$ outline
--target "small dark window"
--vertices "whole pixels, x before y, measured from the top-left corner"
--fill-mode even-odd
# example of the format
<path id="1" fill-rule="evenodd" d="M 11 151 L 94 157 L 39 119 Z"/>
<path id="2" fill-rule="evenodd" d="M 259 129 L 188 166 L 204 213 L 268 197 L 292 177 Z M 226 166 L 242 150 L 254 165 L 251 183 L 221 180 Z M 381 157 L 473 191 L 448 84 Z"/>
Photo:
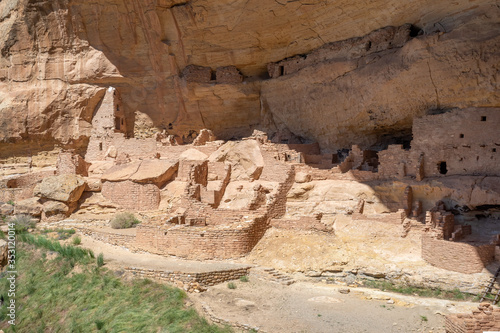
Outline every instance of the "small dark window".
<path id="1" fill-rule="evenodd" d="M 280 76 L 284 75 L 284 66 L 279 66 L 279 70 Z"/>
<path id="2" fill-rule="evenodd" d="M 487 119 L 487 117 L 485 116 L 481 116 L 481 121 L 486 121 Z"/>
<path id="3" fill-rule="evenodd" d="M 492 152 L 496 152 L 496 148 L 492 148 Z"/>
<path id="4" fill-rule="evenodd" d="M 103 150 L 103 146 L 102 143 L 99 143 L 99 150 L 102 151 Z"/>
<path id="5" fill-rule="evenodd" d="M 117 105 L 117 111 L 120 111 L 119 105 Z"/>
<path id="6" fill-rule="evenodd" d="M 171 123 L 168 124 L 168 129 L 172 130 L 173 128 L 173 124 Z"/>
<path id="7" fill-rule="evenodd" d="M 122 117 L 121 122 L 121 124 L 124 125 L 124 119 Z"/>
<path id="8" fill-rule="evenodd" d="M 447 169 L 447 165 L 445 161 L 443 161 L 438 163 L 438 169 L 440 174 L 446 174 L 448 170 Z"/>
<path id="9" fill-rule="evenodd" d="M 464 134 L 460 134 L 459 136 L 460 138 L 464 138 Z"/>

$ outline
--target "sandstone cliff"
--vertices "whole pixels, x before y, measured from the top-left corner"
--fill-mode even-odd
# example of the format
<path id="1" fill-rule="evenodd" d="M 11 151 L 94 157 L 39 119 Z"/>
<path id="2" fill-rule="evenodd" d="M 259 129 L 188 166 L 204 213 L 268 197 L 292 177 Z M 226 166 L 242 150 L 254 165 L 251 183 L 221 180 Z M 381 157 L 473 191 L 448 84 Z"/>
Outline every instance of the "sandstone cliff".
<path id="1" fill-rule="evenodd" d="M 62 144 L 84 147 L 90 134 L 93 113 L 103 97 L 105 88 L 112 86 L 119 90 L 128 124 L 134 124 L 136 119 L 146 119 L 148 133 L 165 130 L 178 135 L 208 127 L 222 138 L 246 135 L 258 126 L 273 133 L 291 132 L 306 139 L 320 141 L 322 149 L 333 150 L 355 143 L 367 146 L 377 143 L 384 135 L 394 136 L 408 132 L 413 118 L 437 108 L 498 105 L 499 9 L 494 1 L 457 1 L 452 4 L 433 1 L 336 1 L 280 1 L 251 0 L 247 2 L 194 0 L 160 0 L 154 1 L 132 0 L 81 1 L 67 0 L 3 0 L 0 5 L 0 137 L 2 156 L 29 153 L 23 147 L 4 144 L 21 140 L 49 144 L 40 151 Z M 400 26 L 408 22 L 416 28 L 408 42 L 366 55 L 341 57 L 316 64 L 283 78 L 267 80 L 267 65 L 300 54 L 305 55 L 326 44 L 360 37 L 387 26 Z M 190 64 L 211 68 L 213 73 L 221 66 L 235 66 L 245 77 L 243 82 L 225 83 L 214 78 L 205 83 L 189 82 L 181 73 Z M 129 126 L 127 135 L 133 135 L 135 127 Z M 416 35 L 419 28 L 424 34 Z"/>

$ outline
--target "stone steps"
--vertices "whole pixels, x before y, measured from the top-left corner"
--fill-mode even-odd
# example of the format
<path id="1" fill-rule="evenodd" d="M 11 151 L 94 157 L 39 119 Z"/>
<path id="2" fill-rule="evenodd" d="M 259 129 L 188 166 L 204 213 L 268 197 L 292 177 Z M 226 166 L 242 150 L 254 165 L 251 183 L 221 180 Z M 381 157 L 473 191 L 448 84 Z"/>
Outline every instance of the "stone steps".
<path id="1" fill-rule="evenodd" d="M 273 268 L 255 268 L 251 270 L 251 275 L 256 277 L 261 280 L 274 282 L 277 283 L 284 285 L 290 285 L 296 282 L 295 281 L 295 280 L 288 276 L 278 271 Z"/>

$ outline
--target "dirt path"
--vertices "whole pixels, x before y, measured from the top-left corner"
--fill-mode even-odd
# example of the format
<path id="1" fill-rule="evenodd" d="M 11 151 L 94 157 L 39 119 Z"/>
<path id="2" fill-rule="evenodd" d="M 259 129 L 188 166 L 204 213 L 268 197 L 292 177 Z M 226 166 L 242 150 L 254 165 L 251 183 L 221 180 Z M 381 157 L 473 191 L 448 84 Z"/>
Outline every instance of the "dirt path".
<path id="1" fill-rule="evenodd" d="M 285 286 L 271 282 L 261 281 L 251 275 L 249 282 L 235 282 L 237 289 L 229 289 L 226 284 L 215 286 L 203 293 L 190 296 L 197 305 L 198 309 L 202 309 L 202 305 L 208 305 L 216 317 L 232 322 L 236 322 L 258 328 L 262 331 L 277 333 L 295 333 L 368 332 L 372 333 L 405 332 L 423 332 L 444 333 L 444 315 L 449 313 L 464 312 L 474 308 L 478 304 L 463 302 L 454 302 L 405 296 L 362 288 L 350 288 L 350 294 L 343 294 L 338 291 L 346 287 L 299 282 L 289 286 Z"/>
<path id="2" fill-rule="evenodd" d="M 207 306 L 216 317 L 234 323 L 247 324 L 252 327 L 257 327 L 262 331 L 271 333 L 295 333 L 368 332 L 372 333 L 407 332 L 423 332 L 444 333 L 444 315 L 450 313 L 467 312 L 475 308 L 478 304 L 463 302 L 455 302 L 406 296 L 362 288 L 350 288 L 349 294 L 343 294 L 338 290 L 347 288 L 322 283 L 300 282 L 287 286 L 273 282 L 261 280 L 251 273 L 248 282 L 235 281 L 236 289 L 229 289 L 226 283 L 211 287 L 206 292 L 188 295 L 201 314 Z M 96 253 L 104 253 L 106 265 L 112 270 L 129 266 L 195 272 L 233 268 L 242 266 L 229 261 L 225 262 L 207 262 L 189 261 L 146 253 L 133 253 L 123 248 L 96 241 L 83 235 L 82 246 L 92 249 Z"/>

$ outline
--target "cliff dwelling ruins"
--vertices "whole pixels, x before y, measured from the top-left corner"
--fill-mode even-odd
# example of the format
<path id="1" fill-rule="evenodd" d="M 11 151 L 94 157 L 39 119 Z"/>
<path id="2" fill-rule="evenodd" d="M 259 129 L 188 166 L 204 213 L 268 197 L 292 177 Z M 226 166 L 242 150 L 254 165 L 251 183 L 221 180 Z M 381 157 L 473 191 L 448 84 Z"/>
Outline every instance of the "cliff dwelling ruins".
<path id="1" fill-rule="evenodd" d="M 275 1 L 223 2 L 158 0 L 104 1 L 98 4 L 73 1 L 4 0 L 0 4 L 0 210 L 6 232 L 8 221 L 22 215 L 37 221 L 32 233 L 71 227 L 89 248 L 109 249 L 110 267 L 119 266 L 126 276 L 151 279 L 183 288 L 209 321 L 230 325 L 237 331 L 293 332 L 287 321 L 265 323 L 262 304 L 242 306 L 247 314 L 237 313 L 238 306 L 217 304 L 226 283 L 246 277 L 278 285 L 283 294 L 295 291 L 296 301 L 307 282 L 354 296 L 372 282 L 478 295 L 474 302 L 447 305 L 429 314 L 433 327 L 418 314 L 413 324 L 372 322 L 336 326 L 325 319 L 321 324 L 298 320 L 296 332 L 365 331 L 373 324 L 373 332 L 425 332 L 470 333 L 500 330 L 500 97 L 499 90 L 500 38 L 500 8 L 495 1 L 458 1 L 452 5 L 431 1 L 385 2 Z M 115 229 L 109 223 L 117 214 L 132 212 L 140 223 L 131 228 Z M 325 304 L 324 313 L 340 311 L 339 304 Z"/>

